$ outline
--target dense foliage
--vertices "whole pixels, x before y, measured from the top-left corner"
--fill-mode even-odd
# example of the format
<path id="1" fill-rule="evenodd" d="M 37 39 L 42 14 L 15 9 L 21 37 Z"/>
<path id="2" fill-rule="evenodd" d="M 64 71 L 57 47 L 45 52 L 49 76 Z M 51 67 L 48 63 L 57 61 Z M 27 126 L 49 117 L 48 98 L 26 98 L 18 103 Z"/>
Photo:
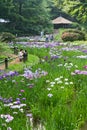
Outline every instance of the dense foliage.
<path id="1" fill-rule="evenodd" d="M 73 0 L 65 0 L 67 1 L 64 0 L 65 10 L 66 11 L 68 12 L 75 17 L 78 21 L 82 23 L 86 23 L 87 19 L 87 0 L 81 1 L 83 0 L 74 1 L 76 0 L 71 1 Z"/>
<path id="2" fill-rule="evenodd" d="M 45 0 L 9 0 L 11 1 L 7 0 L 8 1 L 1 0 L 0 3 L 0 17 L 5 19 L 9 19 L 10 22 L 6 24 L 4 23 L 2 24 L 1 22 L 1 26 L 3 26 L 2 30 L 0 30 L 1 31 L 9 31 L 16 34 L 16 33 L 21 34 L 25 33 L 26 34 L 36 34 L 41 33 L 39 32 L 43 30 L 42 29 L 46 30 L 47 31 L 52 28 L 51 22 L 50 21 L 49 10 L 47 9 L 47 5 Z"/>

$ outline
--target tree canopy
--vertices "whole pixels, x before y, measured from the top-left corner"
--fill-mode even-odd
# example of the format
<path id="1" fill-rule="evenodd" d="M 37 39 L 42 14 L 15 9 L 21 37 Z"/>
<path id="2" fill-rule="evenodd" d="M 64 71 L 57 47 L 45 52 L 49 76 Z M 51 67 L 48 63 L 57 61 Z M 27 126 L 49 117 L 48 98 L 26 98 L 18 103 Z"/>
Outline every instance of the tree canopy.
<path id="1" fill-rule="evenodd" d="M 85 24 L 86 24 L 87 18 L 87 0 L 67 0 L 0 0 L 0 18 L 2 18 L 6 19 L 10 21 L 9 23 L 0 23 L 0 31 L 9 31 L 15 34 L 17 33 L 20 34 L 38 34 L 43 30 L 46 32 L 51 32 L 53 27 L 51 23 L 51 20 L 61 15 L 61 14 L 65 16 L 73 17 L 78 20 L 78 22 Z"/>
<path id="2" fill-rule="evenodd" d="M 5 31 L 7 27 L 7 31 L 8 30 L 14 33 L 15 33 L 24 34 L 22 33 L 29 34 L 38 34 L 42 29 L 47 30 L 51 29 L 52 27 L 50 20 L 49 10 L 47 8 L 47 4 L 45 0 L 0 0 L 0 17 L 2 18 L 9 19 L 10 22 L 5 25 Z"/>
<path id="3" fill-rule="evenodd" d="M 64 4 L 64 10 L 69 13 L 69 14 L 73 16 L 81 23 L 86 23 L 87 21 L 87 0 L 83 0 L 85 1 L 81 0 L 75 1 L 76 0 L 71 1 L 73 0 L 64 0 L 63 6 Z"/>

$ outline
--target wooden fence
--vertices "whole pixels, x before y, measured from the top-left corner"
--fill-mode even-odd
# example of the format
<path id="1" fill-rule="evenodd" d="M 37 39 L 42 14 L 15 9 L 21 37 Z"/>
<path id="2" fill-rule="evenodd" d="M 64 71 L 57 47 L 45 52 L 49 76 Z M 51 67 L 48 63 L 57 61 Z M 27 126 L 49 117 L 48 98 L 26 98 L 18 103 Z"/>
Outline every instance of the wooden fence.
<path id="1" fill-rule="evenodd" d="M 15 55 L 18 55 L 16 57 L 12 58 L 6 58 L 2 61 L 0 61 L 0 64 L 4 64 L 6 70 L 7 68 L 8 70 L 8 63 L 13 60 L 17 58 L 19 58 L 18 53 L 18 48 L 16 47 L 11 48 L 13 49 Z M 26 62 L 28 57 L 28 53 L 26 51 L 26 55 L 23 55 L 23 60 L 22 58 L 23 62 Z"/>
<path id="2" fill-rule="evenodd" d="M 8 69 L 8 63 L 17 58 L 18 58 L 18 56 L 14 58 L 6 58 L 2 61 L 0 61 L 0 65 L 3 65 L 4 63 L 5 69 Z"/>

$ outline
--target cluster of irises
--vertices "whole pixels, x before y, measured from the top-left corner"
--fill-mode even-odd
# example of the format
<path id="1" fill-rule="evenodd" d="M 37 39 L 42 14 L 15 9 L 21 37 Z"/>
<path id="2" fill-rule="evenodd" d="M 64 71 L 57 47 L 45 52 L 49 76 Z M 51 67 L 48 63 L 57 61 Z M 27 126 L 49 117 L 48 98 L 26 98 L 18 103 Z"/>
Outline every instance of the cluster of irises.
<path id="1" fill-rule="evenodd" d="M 0 76 L 0 80 L 2 80 L 4 78 L 16 76 L 18 75 L 18 72 L 16 71 L 11 71 L 7 72 L 1 71 Z"/>
<path id="2" fill-rule="evenodd" d="M 6 71 L 0 71 L 0 83 L 3 83 L 3 85 L 1 84 L 0 100 L 1 108 L 0 106 L 1 111 L 0 116 L 1 123 L 1 128 L 5 127 L 5 129 L 10 130 L 15 130 L 13 129 L 20 130 L 18 129 L 29 130 L 35 130 L 36 128 L 39 130 L 50 130 L 48 129 L 55 130 L 72 130 L 76 129 L 79 130 L 81 126 L 81 123 L 86 121 L 87 117 L 87 105 L 86 97 L 87 99 L 86 79 L 83 77 L 86 77 L 87 73 L 86 69 L 87 69 L 86 59 L 87 57 L 86 55 L 87 51 L 86 52 L 87 45 L 75 45 L 72 43 L 67 43 L 51 42 L 53 43 L 47 42 L 49 43 L 41 42 L 19 42 L 15 45 L 20 45 L 21 47 L 25 47 L 29 48 L 34 55 L 36 54 L 40 55 L 41 60 L 43 60 L 42 62 L 37 65 L 32 66 L 32 69 L 30 66 L 23 71 L 19 74 L 15 71 L 4 72 Z M 8 97 L 7 99 L 4 95 L 5 90 L 2 89 L 7 89 L 8 86 Z M 12 77 L 9 79 L 8 81 L 8 77 Z M 42 55 L 43 51 L 44 53 L 42 57 Z M 39 52 L 38 50 L 39 47 Z M 38 124 L 40 125 L 35 125 Z"/>

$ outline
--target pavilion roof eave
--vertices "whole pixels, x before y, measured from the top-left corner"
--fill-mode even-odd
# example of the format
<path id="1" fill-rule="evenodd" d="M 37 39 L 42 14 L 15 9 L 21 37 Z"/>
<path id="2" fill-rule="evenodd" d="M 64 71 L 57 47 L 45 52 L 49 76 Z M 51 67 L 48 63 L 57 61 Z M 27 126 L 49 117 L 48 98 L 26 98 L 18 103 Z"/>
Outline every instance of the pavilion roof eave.
<path id="1" fill-rule="evenodd" d="M 72 24 L 72 21 L 71 21 L 60 16 L 60 17 L 55 18 L 57 19 L 52 20 L 52 23 L 55 24 Z"/>

